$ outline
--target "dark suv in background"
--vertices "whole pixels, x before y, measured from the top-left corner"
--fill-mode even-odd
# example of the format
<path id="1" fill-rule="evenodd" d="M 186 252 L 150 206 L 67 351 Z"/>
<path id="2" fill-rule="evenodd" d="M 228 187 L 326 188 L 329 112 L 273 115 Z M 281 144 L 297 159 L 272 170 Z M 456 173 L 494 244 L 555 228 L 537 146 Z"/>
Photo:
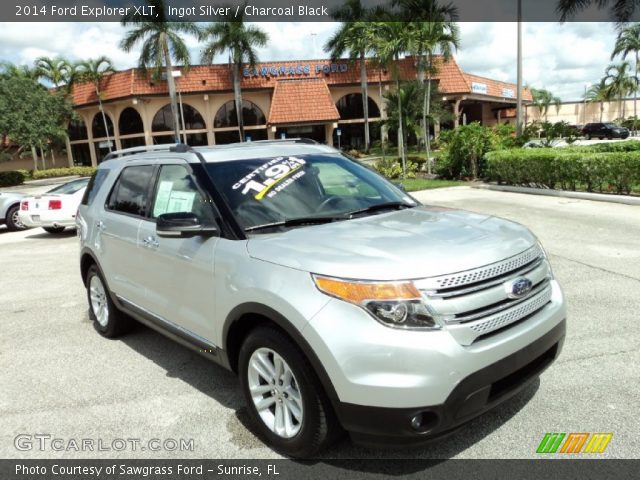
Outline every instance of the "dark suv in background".
<path id="1" fill-rule="evenodd" d="M 592 138 L 607 139 L 619 138 L 624 139 L 628 138 L 630 133 L 628 129 L 617 125 L 613 123 L 587 123 L 582 130 L 584 137 L 588 140 Z"/>

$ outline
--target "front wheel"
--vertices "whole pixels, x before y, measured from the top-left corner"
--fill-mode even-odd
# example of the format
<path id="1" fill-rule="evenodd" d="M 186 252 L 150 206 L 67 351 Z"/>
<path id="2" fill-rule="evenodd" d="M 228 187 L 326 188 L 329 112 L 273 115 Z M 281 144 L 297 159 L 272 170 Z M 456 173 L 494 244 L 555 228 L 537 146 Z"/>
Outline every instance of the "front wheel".
<path id="1" fill-rule="evenodd" d="M 591 139 L 591 135 L 589 134 L 585 134 L 585 138 L 586 140 L 590 140 Z"/>
<path id="2" fill-rule="evenodd" d="M 87 294 L 89 305 L 89 318 L 94 321 L 94 326 L 99 333 L 105 337 L 110 338 L 116 337 L 124 333 L 130 329 L 130 319 L 123 314 L 115 305 L 111 299 L 106 283 L 96 265 L 92 265 L 88 270 L 86 280 L 87 290 Z"/>
<path id="3" fill-rule="evenodd" d="M 270 446 L 280 453 L 293 457 L 304 458 L 316 453 L 338 434 L 339 428 L 330 404 L 315 374 L 311 369 L 307 360 L 291 340 L 278 330 L 270 327 L 259 327 L 251 332 L 243 344 L 239 356 L 239 373 L 241 385 L 250 415 L 260 434 Z"/>
<path id="4" fill-rule="evenodd" d="M 23 224 L 19 217 L 19 205 L 13 205 L 8 211 L 5 219 L 8 230 L 13 231 L 24 230 L 28 228 L 27 226 Z"/>
<path id="5" fill-rule="evenodd" d="M 65 227 L 61 226 L 57 226 L 59 227 L 42 227 L 45 231 L 51 234 L 57 234 L 62 233 L 65 229 Z"/>

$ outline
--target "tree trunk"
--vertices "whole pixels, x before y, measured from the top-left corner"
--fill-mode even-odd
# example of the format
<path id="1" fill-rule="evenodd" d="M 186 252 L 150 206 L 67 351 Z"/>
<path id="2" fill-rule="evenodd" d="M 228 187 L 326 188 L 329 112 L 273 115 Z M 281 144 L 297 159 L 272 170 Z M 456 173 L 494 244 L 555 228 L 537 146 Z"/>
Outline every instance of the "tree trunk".
<path id="1" fill-rule="evenodd" d="M 176 91 L 174 78 L 172 74 L 172 63 L 168 45 L 167 38 L 163 32 L 160 37 L 161 46 L 162 48 L 165 61 L 167 80 L 169 92 L 172 116 L 174 127 L 174 135 L 175 143 L 181 143 L 180 138 L 180 132 L 178 110 L 176 98 Z"/>
<path id="2" fill-rule="evenodd" d="M 600 103 L 600 123 L 602 123 L 603 119 L 604 106 L 604 102 L 602 100 Z"/>
<path id="3" fill-rule="evenodd" d="M 638 83 L 639 52 L 636 50 L 635 78 L 634 99 L 634 109 L 633 132 L 634 137 L 636 134 L 637 110 L 637 103 Z"/>
<path id="4" fill-rule="evenodd" d="M 101 112 L 104 125 L 106 134 L 107 141 L 109 152 L 112 152 L 111 143 L 108 127 L 108 125 L 106 117 L 101 100 L 101 98 L 99 88 L 97 83 L 95 86 L 96 93 L 99 103 L 99 108 Z"/>
<path id="5" fill-rule="evenodd" d="M 403 175 L 403 179 L 406 178 L 406 161 L 404 140 L 403 123 L 402 106 L 400 86 L 399 76 L 399 72 L 396 72 L 396 84 L 398 103 L 398 120 L 399 142 L 399 148 L 402 166 Z M 396 62 L 399 60 L 396 56 Z"/>
<path id="6" fill-rule="evenodd" d="M 33 146 L 31 146 L 31 151 L 34 164 L 34 171 L 37 171 L 38 169 L 38 164 L 37 162 L 38 158 L 36 148 Z"/>
<path id="7" fill-rule="evenodd" d="M 42 146 L 41 144 L 39 150 L 40 150 L 40 154 L 42 163 L 42 169 L 45 170 L 46 168 L 46 160 Z"/>
<path id="8" fill-rule="evenodd" d="M 242 110 L 242 99 L 240 79 L 240 65 L 234 61 L 232 68 L 233 83 L 234 93 L 235 107 L 237 116 L 238 124 L 238 129 L 241 143 L 245 141 L 245 137 L 243 117 Z"/>
<path id="9" fill-rule="evenodd" d="M 364 136 L 365 152 L 368 153 L 370 148 L 369 114 L 368 111 L 368 79 L 367 75 L 365 59 L 365 54 L 363 50 L 360 55 L 360 66 L 361 84 L 363 108 L 364 126 Z"/>
<path id="10" fill-rule="evenodd" d="M 51 153 L 52 165 L 55 166 L 56 164 L 56 157 L 55 157 L 53 145 L 52 144 Z"/>
<path id="11" fill-rule="evenodd" d="M 431 175 L 432 171 L 430 157 L 430 127 L 429 123 L 430 107 L 431 83 L 431 65 L 432 59 L 431 52 L 427 52 L 427 84 L 423 101 L 423 114 L 424 134 L 427 168 L 428 174 Z"/>

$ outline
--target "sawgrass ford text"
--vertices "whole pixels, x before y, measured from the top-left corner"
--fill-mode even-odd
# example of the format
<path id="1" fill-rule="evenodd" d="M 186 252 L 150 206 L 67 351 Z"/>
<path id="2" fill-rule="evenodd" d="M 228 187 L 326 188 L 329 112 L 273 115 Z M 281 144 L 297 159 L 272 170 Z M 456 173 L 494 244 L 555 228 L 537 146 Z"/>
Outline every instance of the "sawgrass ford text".
<path id="1" fill-rule="evenodd" d="M 244 15 L 250 17 L 328 17 L 328 8 L 324 6 L 292 5 L 284 7 L 268 7 L 252 5 L 220 6 L 210 4 L 190 7 L 181 7 L 167 6 L 169 18 L 223 17 Z M 52 5 L 16 5 L 16 17 L 47 17 L 54 18 L 87 17 L 91 18 L 118 17 L 134 14 L 149 17 L 157 17 L 159 13 L 154 5 L 117 7 L 80 5 L 67 7 Z"/>
<path id="2" fill-rule="evenodd" d="M 183 464 L 158 466 L 118 464 L 106 465 L 62 465 L 54 463 L 51 467 L 41 466 L 28 466 L 20 464 L 15 465 L 15 475 L 20 476 L 28 476 L 32 478 L 36 476 L 61 476 L 80 475 L 88 477 L 104 478 L 100 475 L 111 476 L 123 476 L 141 478 L 178 475 L 182 478 L 189 475 L 200 480 L 205 473 L 227 476 L 267 476 L 272 478 L 280 474 L 275 464 L 269 464 L 260 466 L 240 464 L 228 465 L 220 464 L 207 468 L 202 465 L 181 465 Z"/>

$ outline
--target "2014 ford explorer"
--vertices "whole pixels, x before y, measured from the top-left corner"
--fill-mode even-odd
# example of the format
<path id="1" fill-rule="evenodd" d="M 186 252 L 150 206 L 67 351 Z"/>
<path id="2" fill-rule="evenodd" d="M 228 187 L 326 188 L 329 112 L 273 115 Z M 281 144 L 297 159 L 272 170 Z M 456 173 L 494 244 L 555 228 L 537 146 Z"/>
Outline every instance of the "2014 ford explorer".
<path id="1" fill-rule="evenodd" d="M 502 402 L 540 374 L 559 354 L 565 334 L 565 303 L 542 246 L 527 228 L 503 219 L 456 210 L 425 206 L 374 172 L 330 147 L 303 140 L 259 142 L 195 149 L 181 145 L 118 151 L 101 164 L 85 192 L 77 220 L 81 242 L 81 271 L 96 329 L 107 338 L 126 332 L 133 318 L 192 348 L 238 374 L 251 417 L 263 439 L 278 452 L 295 457 L 311 456 L 345 430 L 357 443 L 397 445 L 424 441 L 448 432 Z"/>

